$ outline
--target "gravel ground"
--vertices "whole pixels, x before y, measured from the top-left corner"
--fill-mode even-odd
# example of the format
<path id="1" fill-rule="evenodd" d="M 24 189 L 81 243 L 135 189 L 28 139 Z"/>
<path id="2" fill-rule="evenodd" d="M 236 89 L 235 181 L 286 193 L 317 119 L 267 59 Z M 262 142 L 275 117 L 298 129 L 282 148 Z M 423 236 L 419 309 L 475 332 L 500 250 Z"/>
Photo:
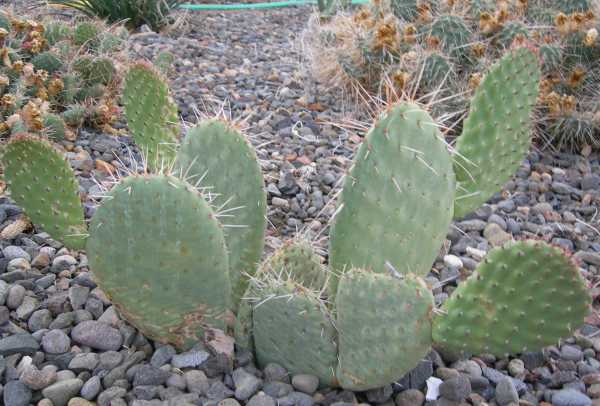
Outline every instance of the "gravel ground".
<path id="1" fill-rule="evenodd" d="M 590 318 L 578 336 L 538 353 L 523 353 L 520 358 L 502 359 L 484 356 L 448 364 L 434 351 L 400 382 L 361 394 L 337 390 L 317 390 L 313 377 L 306 375 L 289 376 L 281 366 L 273 364 L 260 371 L 253 366 L 249 354 L 237 354 L 234 365 L 220 362 L 209 343 L 178 355 L 172 347 L 152 344 L 121 319 L 110 302 L 91 279 L 85 254 L 68 251 L 44 233 L 29 232 L 1 242 L 0 273 L 0 389 L 6 406 L 147 405 L 291 406 L 369 404 L 405 406 L 425 404 L 425 381 L 432 375 L 444 381 L 440 388 L 441 398 L 428 405 L 542 405 L 569 406 L 600 405 L 600 318 Z M 131 52 L 147 58 L 166 48 L 178 55 L 171 85 L 185 121 L 194 123 L 197 111 L 225 110 L 235 118 L 242 118 L 262 160 L 269 200 L 268 247 L 273 248 L 299 233 L 326 247 L 327 222 L 334 211 L 332 197 L 360 139 L 356 133 L 325 124 L 343 118 L 340 96 L 317 87 L 301 73 L 297 39 L 308 19 L 308 8 L 194 16 L 186 35 L 178 38 L 146 33 L 132 37 Z M 598 281 L 600 265 L 600 226 L 597 213 L 600 202 L 600 160 L 598 154 L 583 156 L 533 152 L 504 191 L 468 218 L 454 224 L 431 274 L 432 282 L 469 274 L 487 250 L 512 238 L 538 237 L 573 251 L 591 285 Z M 129 138 L 82 131 L 75 145 L 67 145 L 68 157 L 80 179 L 82 192 L 92 196 L 100 192 L 96 182 L 105 180 L 111 167 L 131 166 L 130 157 L 137 157 Z M 14 222 L 21 211 L 6 198 L 0 198 L 0 230 Z M 453 282 L 433 292 L 440 304 L 456 286 Z M 93 203 L 86 204 L 87 215 L 93 214 Z"/>

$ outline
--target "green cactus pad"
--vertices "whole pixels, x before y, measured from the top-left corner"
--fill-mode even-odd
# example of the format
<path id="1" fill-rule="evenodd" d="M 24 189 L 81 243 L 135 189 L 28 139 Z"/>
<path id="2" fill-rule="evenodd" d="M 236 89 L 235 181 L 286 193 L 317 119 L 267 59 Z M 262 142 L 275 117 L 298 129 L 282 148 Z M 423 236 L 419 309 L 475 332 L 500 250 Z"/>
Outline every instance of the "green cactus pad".
<path id="1" fill-rule="evenodd" d="M 254 305 L 253 314 L 253 331 L 256 354 L 258 362 L 261 367 L 273 362 L 280 364 L 291 374 L 308 373 L 318 377 L 322 386 L 336 386 L 335 369 L 337 362 L 337 353 L 336 332 L 331 322 L 330 316 L 324 303 L 312 294 L 293 284 L 263 289 L 262 294 L 262 300 Z"/>
<path id="2" fill-rule="evenodd" d="M 179 132 L 177 106 L 169 94 L 169 90 L 167 84 L 158 73 L 149 64 L 139 63 L 132 66 L 126 76 L 123 98 L 126 119 L 135 141 L 146 157 L 150 168 L 156 169 L 162 166 L 170 167 L 175 159 L 177 138 Z"/>
<path id="3" fill-rule="evenodd" d="M 188 348 L 203 338 L 203 328 L 207 326 L 224 329 L 229 322 L 230 289 L 227 254 L 222 229 L 205 200 L 187 183 L 171 176 L 160 175 L 126 177 L 110 192 L 92 219 L 87 247 L 90 265 L 95 280 L 127 320 L 149 337 L 160 342 L 173 344 L 180 348 Z"/>
<path id="4" fill-rule="evenodd" d="M 417 365 L 419 361 L 429 353 L 432 343 L 431 337 L 434 302 L 432 294 L 421 279 L 412 275 L 405 275 L 403 279 L 389 275 L 372 273 L 359 270 L 353 270 L 344 274 L 340 280 L 336 300 L 337 317 L 336 328 L 338 332 L 339 348 L 339 364 L 337 370 L 337 376 L 340 384 L 343 388 L 351 390 L 366 390 L 383 386 L 400 379 Z"/>
<path id="5" fill-rule="evenodd" d="M 430 27 L 429 34 L 431 36 L 439 39 L 443 50 L 448 54 L 455 57 L 462 57 L 468 54 L 470 45 L 472 41 L 471 36 L 471 32 L 468 26 L 461 17 L 454 15 L 442 15 L 434 20 Z"/>
<path id="6" fill-rule="evenodd" d="M 561 11 L 566 14 L 570 14 L 578 12 L 585 12 L 591 9 L 590 0 L 553 0 L 553 6 Z"/>
<path id="7" fill-rule="evenodd" d="M 265 262 L 261 267 L 261 272 L 268 272 L 276 274 L 290 275 L 296 282 L 307 288 L 312 290 L 321 291 L 325 284 L 327 276 L 327 271 L 322 264 L 320 258 L 314 251 L 309 242 L 301 241 L 295 241 L 293 242 L 288 242 L 271 256 Z"/>
<path id="8" fill-rule="evenodd" d="M 217 120 L 209 120 L 189 130 L 178 152 L 176 166 L 191 183 L 201 180 L 201 186 L 211 187 L 210 191 L 218 196 L 212 204 L 223 207 L 227 216 L 219 218 L 225 226 L 225 236 L 229 253 L 231 280 L 235 305 L 244 293 L 247 286 L 245 274 L 254 275 L 263 251 L 266 222 L 266 197 L 262 175 L 254 150 L 245 137 L 227 123 Z"/>
<path id="9" fill-rule="evenodd" d="M 44 36 L 48 42 L 49 46 L 54 46 L 59 42 L 68 39 L 72 35 L 72 31 L 71 27 L 63 22 L 51 22 L 45 25 Z"/>
<path id="10" fill-rule="evenodd" d="M 41 69 L 47 71 L 50 75 L 62 69 L 64 64 L 57 55 L 52 52 L 48 51 L 39 54 L 32 58 L 31 62 L 35 69 Z"/>
<path id="11" fill-rule="evenodd" d="M 63 140 L 65 137 L 66 128 L 65 127 L 65 123 L 61 117 L 55 114 L 50 113 L 44 116 L 43 123 L 44 128 L 49 138 L 57 140 Z"/>
<path id="12" fill-rule="evenodd" d="M 380 119 L 369 132 L 359 149 L 352 168 L 345 181 L 341 197 L 341 208 L 335 218 L 330 233 L 330 264 L 335 271 L 354 268 L 366 269 L 381 273 L 385 271 L 384 264 L 389 261 L 400 273 L 414 273 L 422 276 L 428 273 L 441 245 L 445 238 L 452 216 L 455 183 L 451 159 L 444 141 L 436 125 L 427 113 L 414 104 L 404 103 L 394 107 Z M 335 279 L 331 287 L 335 291 Z"/>
<path id="13" fill-rule="evenodd" d="M 435 317 L 433 335 L 435 344 L 442 349 L 455 354 L 471 354 L 490 353 L 500 356 L 528 351 L 537 351 L 545 346 L 557 343 L 559 339 L 568 337 L 581 325 L 591 303 L 591 299 L 577 267 L 559 249 L 538 241 L 523 241 L 492 250 L 468 280 L 460 285 L 442 307 L 444 314 Z"/>
<path id="14" fill-rule="evenodd" d="M 457 182 L 457 194 L 455 204 L 455 218 L 461 218 L 478 207 L 499 191 L 515 172 L 527 154 L 531 141 L 530 133 L 531 121 L 530 117 L 538 94 L 539 79 L 541 75 L 537 57 L 526 47 L 511 51 L 492 67 L 478 88 L 471 103 L 469 115 L 464 123 L 462 135 L 458 139 L 454 166 Z"/>
<path id="15" fill-rule="evenodd" d="M 394 15 L 399 18 L 406 21 L 411 22 L 418 16 L 417 0 L 392 0 L 390 3 L 391 9 Z"/>
<path id="16" fill-rule="evenodd" d="M 87 231 L 82 206 L 79 195 L 79 186 L 70 165 L 60 153 L 46 141 L 26 134 L 17 134 L 8 143 L 5 148 L 1 159 L 4 170 L 4 177 L 11 192 L 11 196 L 18 205 L 22 207 L 34 224 L 38 225 L 55 239 L 61 241 L 68 247 L 74 249 L 80 249 L 84 248 Z"/>

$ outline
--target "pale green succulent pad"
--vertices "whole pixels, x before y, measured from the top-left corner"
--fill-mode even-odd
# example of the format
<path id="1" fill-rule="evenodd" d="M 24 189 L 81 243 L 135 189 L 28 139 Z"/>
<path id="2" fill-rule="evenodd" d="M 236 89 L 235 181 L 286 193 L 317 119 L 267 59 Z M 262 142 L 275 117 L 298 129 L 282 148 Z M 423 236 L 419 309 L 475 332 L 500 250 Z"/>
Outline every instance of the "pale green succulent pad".
<path id="1" fill-rule="evenodd" d="M 210 187 L 207 192 L 215 196 L 213 204 L 221 209 L 224 215 L 220 218 L 225 227 L 225 237 L 229 253 L 230 274 L 235 306 L 247 288 L 247 278 L 243 275 L 254 275 L 263 251 L 266 222 L 266 197 L 261 170 L 254 150 L 245 137 L 230 124 L 220 120 L 208 120 L 189 130 L 177 154 L 177 168 L 190 183 L 200 182 L 200 186 Z"/>
<path id="2" fill-rule="evenodd" d="M 79 195 L 79 186 L 72 170 L 67 160 L 48 141 L 26 134 L 18 134 L 11 139 L 5 147 L 2 156 L 2 164 L 4 168 L 4 178 L 11 193 L 12 199 L 23 208 L 30 219 L 57 240 L 61 241 L 71 249 L 82 249 L 85 245 L 87 230 L 82 206 Z"/>
<path id="3" fill-rule="evenodd" d="M 90 265 L 96 281 L 123 315 L 147 336 L 160 342 L 172 343 L 181 348 L 187 348 L 203 338 L 203 328 L 207 326 L 226 329 L 230 304 L 230 287 L 227 252 L 222 230 L 207 202 L 188 184 L 174 177 L 165 175 L 145 175 L 126 178 L 113 188 L 95 214 L 91 223 L 87 249 Z"/>
<path id="4" fill-rule="evenodd" d="M 346 389 L 363 390 L 383 386 L 400 379 L 417 365 L 430 351 L 432 342 L 431 332 L 434 303 L 432 294 L 421 279 L 410 274 L 401 279 L 397 277 L 358 270 L 352 270 L 342 276 L 336 297 L 337 320 L 336 325 L 339 343 L 339 361 L 337 369 L 337 375 L 340 385 Z"/>
<path id="5" fill-rule="evenodd" d="M 478 88 L 471 102 L 469 114 L 464 123 L 463 131 L 457 142 L 454 168 L 456 172 L 457 190 L 454 212 L 455 218 L 461 218 L 483 204 L 506 183 L 519 167 L 528 152 L 531 142 L 531 116 L 538 93 L 539 81 L 541 73 L 538 60 L 534 53 L 526 48 L 521 48 L 509 52 L 501 61 L 493 66 Z"/>
<path id="6" fill-rule="evenodd" d="M 128 126 L 131 131 L 136 142 L 146 157 L 148 166 L 153 169 L 168 168 L 173 164 L 175 158 L 177 138 L 179 133 L 177 107 L 170 95 L 167 85 L 158 72 L 150 64 L 138 63 L 130 68 L 126 76 L 123 94 L 123 103 Z"/>
<path id="7" fill-rule="evenodd" d="M 570 336 L 582 323 L 589 310 L 591 302 L 584 280 L 578 269 L 561 250 L 538 241 L 523 241 L 492 250 L 468 280 L 460 285 L 442 307 L 443 314 L 435 318 L 433 339 L 439 347 L 453 353 L 464 354 L 492 353 L 500 357 L 515 353 L 538 350 L 545 346 L 555 344 L 562 338 Z"/>
<path id="8" fill-rule="evenodd" d="M 412 273 L 423 276 L 428 273 L 446 234 L 452 218 L 455 182 L 451 158 L 439 129 L 428 114 L 415 104 L 403 103 L 391 108 L 367 134 L 354 160 L 354 164 L 345 181 L 341 197 L 341 208 L 335 219 L 330 234 L 330 265 L 335 270 L 358 268 L 381 272 L 385 271 L 384 263 L 388 262 L 402 273 Z"/>

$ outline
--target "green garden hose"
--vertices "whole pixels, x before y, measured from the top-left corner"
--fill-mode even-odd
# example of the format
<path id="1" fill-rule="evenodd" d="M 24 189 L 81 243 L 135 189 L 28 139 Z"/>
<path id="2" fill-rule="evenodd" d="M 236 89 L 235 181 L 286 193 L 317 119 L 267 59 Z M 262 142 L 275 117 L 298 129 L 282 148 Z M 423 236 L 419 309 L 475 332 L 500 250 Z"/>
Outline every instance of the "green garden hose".
<path id="1" fill-rule="evenodd" d="M 289 0 L 287 1 L 280 1 L 264 3 L 253 3 L 221 4 L 184 4 L 179 6 L 180 8 L 192 11 L 224 11 L 237 10 L 260 9 L 264 9 L 288 7 L 296 6 L 311 5 L 317 4 L 317 1 L 311 0 Z M 371 0 L 352 0 L 352 4 L 367 4 Z"/>

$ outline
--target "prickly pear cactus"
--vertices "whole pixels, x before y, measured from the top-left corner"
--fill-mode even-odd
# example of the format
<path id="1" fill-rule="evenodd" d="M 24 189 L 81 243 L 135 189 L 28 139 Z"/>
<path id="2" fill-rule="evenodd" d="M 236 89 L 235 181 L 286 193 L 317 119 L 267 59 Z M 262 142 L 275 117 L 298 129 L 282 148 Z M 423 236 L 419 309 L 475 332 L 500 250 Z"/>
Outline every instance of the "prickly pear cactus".
<path id="1" fill-rule="evenodd" d="M 131 67 L 126 77 L 123 99 L 127 123 L 136 142 L 146 157 L 149 167 L 155 169 L 171 166 L 175 158 L 176 147 L 178 132 L 178 123 L 177 106 L 170 96 L 167 85 L 158 72 L 153 69 L 151 65 L 138 63 Z"/>
<path id="2" fill-rule="evenodd" d="M 337 377 L 342 388 L 353 390 L 363 390 L 380 387 L 398 380 L 415 367 L 418 363 L 431 349 L 431 337 L 434 302 L 432 294 L 421 279 L 412 275 L 407 275 L 402 279 L 389 275 L 379 274 L 358 270 L 352 270 L 341 277 L 336 298 L 337 319 L 336 324 L 339 339 L 339 364 L 337 368 Z"/>
<path id="3" fill-rule="evenodd" d="M 73 34 L 73 40 L 74 44 L 80 46 L 84 46 L 88 49 L 94 49 L 98 44 L 98 40 L 100 32 L 98 26 L 91 22 L 80 22 L 75 28 Z"/>
<path id="4" fill-rule="evenodd" d="M 266 197 L 261 170 L 254 150 L 244 136 L 231 125 L 219 120 L 209 120 L 189 130 L 178 152 L 176 167 L 192 183 L 200 181 L 200 186 L 211 186 L 210 192 L 216 195 L 213 205 L 222 206 L 225 215 L 219 219 L 225 226 L 225 237 L 229 253 L 230 274 L 235 306 L 246 290 L 248 280 L 244 275 L 254 275 L 263 251 L 266 223 Z"/>
<path id="5" fill-rule="evenodd" d="M 337 352 L 336 331 L 331 321 L 331 316 L 324 302 L 317 297 L 314 293 L 290 281 L 286 282 L 273 281 L 271 286 L 266 286 L 261 292 L 264 299 L 255 305 L 253 312 L 254 340 L 258 363 L 263 367 L 269 363 L 274 362 L 284 366 L 290 374 L 310 373 L 318 377 L 322 386 L 336 386 L 335 370 L 337 363 Z"/>
<path id="6" fill-rule="evenodd" d="M 562 59 L 562 51 L 561 47 L 554 45 L 541 45 L 540 48 L 540 57 L 542 64 L 542 68 L 545 73 L 553 72 L 559 69 L 561 65 Z"/>
<path id="7" fill-rule="evenodd" d="M 439 53 L 432 53 L 426 57 L 423 62 L 422 73 L 422 78 L 421 80 L 426 89 L 430 91 L 436 90 L 445 84 L 453 81 L 452 67 L 448 59 Z"/>
<path id="8" fill-rule="evenodd" d="M 4 170 L 4 176 L 12 197 L 18 205 L 22 207 L 34 224 L 38 225 L 55 239 L 61 241 L 68 247 L 74 249 L 80 249 L 84 247 L 87 234 L 87 228 L 84 220 L 83 209 L 79 196 L 79 186 L 70 165 L 60 153 L 48 142 L 30 135 L 22 134 L 16 134 L 5 147 L 1 159 Z"/>
<path id="9" fill-rule="evenodd" d="M 380 273 L 385 271 L 384 263 L 388 262 L 402 273 L 414 273 L 422 276 L 428 273 L 447 232 L 451 220 L 455 185 L 451 159 L 440 131 L 427 113 L 414 104 L 404 103 L 391 108 L 369 132 L 359 149 L 350 172 L 346 178 L 341 196 L 340 208 L 330 232 L 330 264 L 334 271 L 355 268 L 365 269 Z M 332 287 L 335 292 L 335 278 L 332 278 Z"/>
<path id="10" fill-rule="evenodd" d="M 317 293 L 324 289 L 328 273 L 322 264 L 320 258 L 313 250 L 308 241 L 293 241 L 285 244 L 262 263 L 257 273 L 250 282 L 239 304 L 235 328 L 236 345 L 241 348 L 253 349 L 252 326 L 252 308 L 261 291 L 260 287 L 265 284 L 271 279 L 276 278 L 280 279 L 290 278 L 299 284 Z"/>
<path id="11" fill-rule="evenodd" d="M 80 105 L 74 105 L 66 109 L 63 113 L 63 118 L 66 124 L 73 127 L 80 127 L 84 122 L 86 114 L 86 108 Z"/>
<path id="12" fill-rule="evenodd" d="M 412 21 L 417 17 L 418 13 L 417 4 L 417 0 L 391 0 L 390 3 L 391 9 L 394 15 L 399 18 L 408 21 Z"/>
<path id="13" fill-rule="evenodd" d="M 478 88 L 471 102 L 469 114 L 464 123 L 463 131 L 457 142 L 454 167 L 457 181 L 457 192 L 454 211 L 455 218 L 461 218 L 485 202 L 507 182 L 517 169 L 525 157 L 531 143 L 530 131 L 531 123 L 530 117 L 538 94 L 539 80 L 541 75 L 537 57 L 527 47 L 511 51 L 492 67 Z"/>
<path id="14" fill-rule="evenodd" d="M 524 24 L 517 21 L 507 22 L 498 35 L 497 41 L 501 45 L 506 48 L 510 46 L 517 36 L 521 36 L 524 38 L 529 38 L 529 31 L 528 27 Z"/>
<path id="15" fill-rule="evenodd" d="M 123 315 L 148 337 L 160 342 L 173 344 L 180 348 L 188 348 L 203 338 L 203 329 L 207 326 L 222 329 L 229 323 L 230 290 L 227 253 L 222 230 L 212 211 L 201 195 L 186 182 L 168 175 L 146 175 L 125 178 L 110 192 L 92 219 L 87 247 L 89 261 L 95 280 Z"/>
<path id="16" fill-rule="evenodd" d="M 591 303 L 591 299 L 577 267 L 559 249 L 538 241 L 523 241 L 492 250 L 468 280 L 460 285 L 442 307 L 443 314 L 434 318 L 433 342 L 442 349 L 455 354 L 470 354 L 491 353 L 499 356 L 527 351 L 536 351 L 547 345 L 554 344 L 561 338 L 568 337 L 581 325 Z"/>

